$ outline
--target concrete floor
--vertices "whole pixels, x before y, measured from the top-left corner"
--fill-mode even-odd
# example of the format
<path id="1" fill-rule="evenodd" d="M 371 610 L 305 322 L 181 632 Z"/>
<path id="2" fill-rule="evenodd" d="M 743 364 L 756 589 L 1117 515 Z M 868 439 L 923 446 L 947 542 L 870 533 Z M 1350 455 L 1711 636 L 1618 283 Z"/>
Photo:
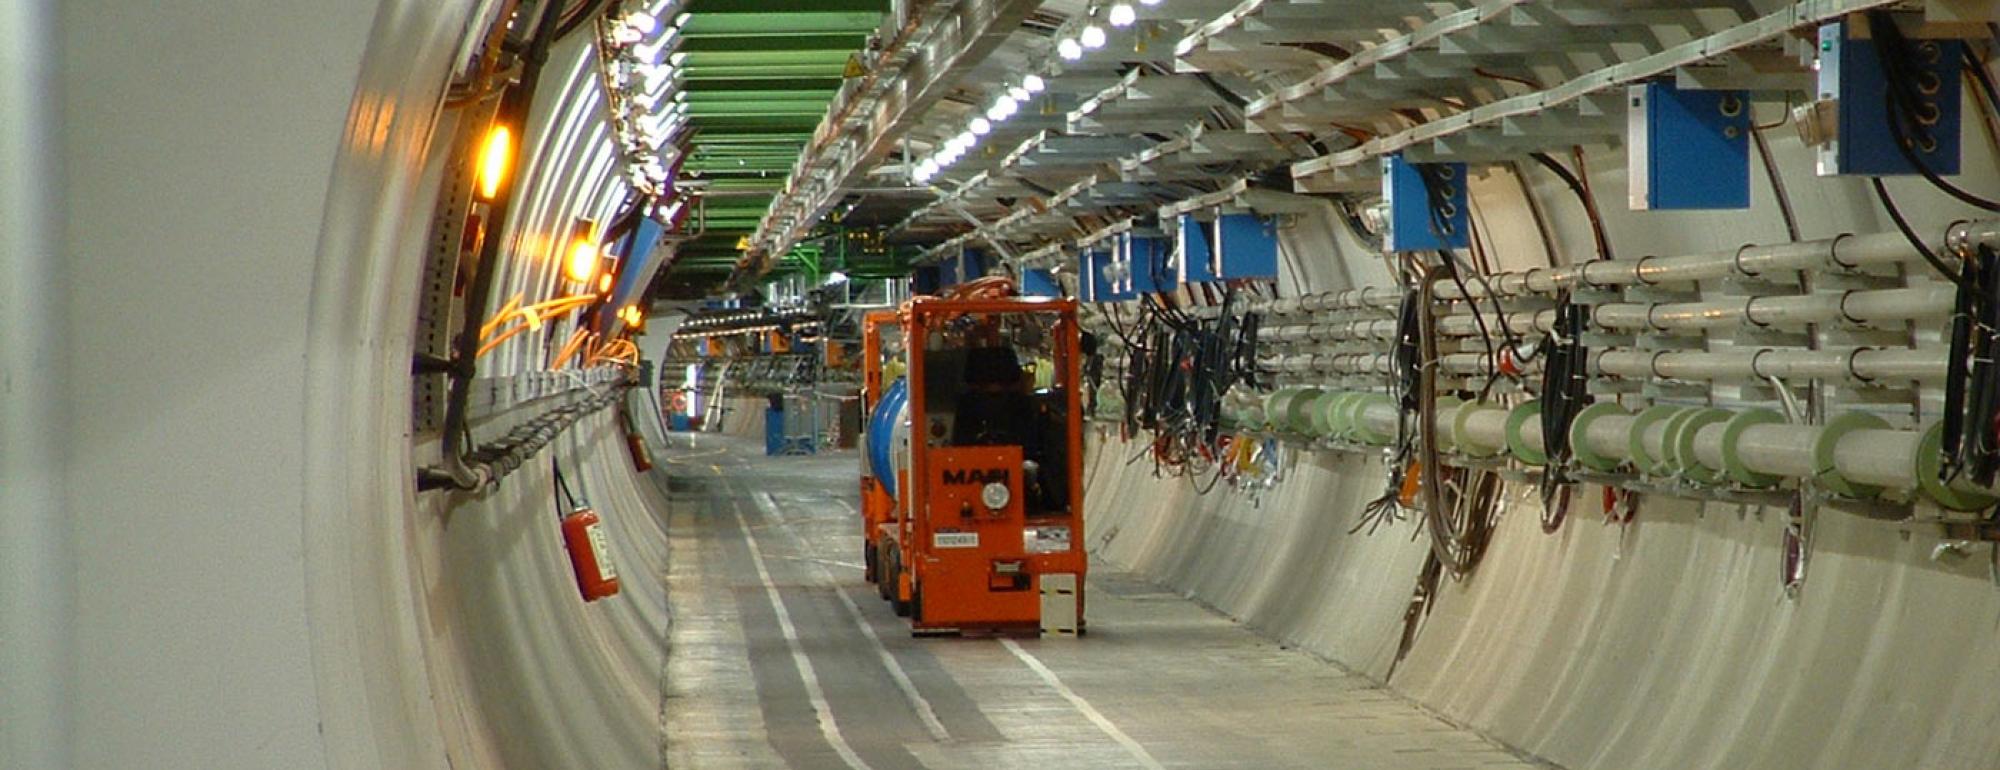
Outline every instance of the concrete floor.
<path id="1" fill-rule="evenodd" d="M 805 458 L 763 458 L 741 439 L 678 436 L 655 477 L 671 495 L 669 591 L 672 619 L 662 722 L 664 765 L 675 768 L 1326 768 L 1394 770 L 1539 767 L 1335 667 L 1282 648 L 1193 603 L 1102 564 L 1094 565 L 1089 585 L 1090 636 L 1078 640 L 916 639 L 862 578 L 852 452 Z"/>

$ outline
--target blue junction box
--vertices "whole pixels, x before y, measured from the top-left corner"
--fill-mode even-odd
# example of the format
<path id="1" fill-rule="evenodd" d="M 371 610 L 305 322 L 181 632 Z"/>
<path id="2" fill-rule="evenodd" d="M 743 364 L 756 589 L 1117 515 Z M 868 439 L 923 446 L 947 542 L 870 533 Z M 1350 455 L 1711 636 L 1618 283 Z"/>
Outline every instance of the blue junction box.
<path id="1" fill-rule="evenodd" d="M 1819 175 L 1904 175 L 1920 173 L 1899 148 L 1889 124 L 1887 81 L 1873 41 L 1849 36 L 1850 22 L 1824 25 L 1819 30 L 1820 62 L 1817 93 L 1819 100 L 1837 103 L 1837 126 L 1831 139 L 1819 148 L 1818 169 Z M 1927 93 L 1915 88 L 1917 101 L 1935 110 L 1935 119 L 1927 128 L 1931 144 L 1913 148 L 1928 169 L 1941 176 L 1953 176 L 1960 172 L 1961 128 L 1961 64 L 1965 43 L 1957 40 L 1912 40 L 1922 54 L 1908 64 L 1916 73 L 1934 78 L 1935 88 Z"/>
<path id="2" fill-rule="evenodd" d="M 1388 225 L 1384 233 L 1384 250 L 1391 252 L 1429 251 L 1469 247 L 1470 225 L 1467 190 L 1467 170 L 1464 163 L 1415 164 L 1407 162 L 1398 154 L 1383 157 L 1383 200 L 1388 209 Z M 1436 191 L 1444 211 L 1434 213 L 1426 178 L 1427 174 L 1442 188 Z"/>
<path id="3" fill-rule="evenodd" d="M 1750 203 L 1749 132 L 1753 130 L 1748 92 L 1736 90 L 1680 90 L 1669 82 L 1651 82 L 1631 87 L 1628 125 L 1629 205 L 1632 210 L 1705 210 L 1749 208 Z"/>

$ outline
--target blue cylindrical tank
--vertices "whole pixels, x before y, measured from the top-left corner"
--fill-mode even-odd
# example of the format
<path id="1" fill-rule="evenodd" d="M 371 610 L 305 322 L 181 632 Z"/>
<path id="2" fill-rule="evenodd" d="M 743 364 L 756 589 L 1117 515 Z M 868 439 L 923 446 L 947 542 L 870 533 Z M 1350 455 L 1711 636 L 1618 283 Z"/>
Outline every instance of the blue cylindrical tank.
<path id="1" fill-rule="evenodd" d="M 883 486 L 892 499 L 896 496 L 896 475 L 892 462 L 893 443 L 896 423 L 900 421 L 908 399 L 907 380 L 898 378 L 886 388 L 883 395 L 868 418 L 865 451 L 869 471 Z"/>

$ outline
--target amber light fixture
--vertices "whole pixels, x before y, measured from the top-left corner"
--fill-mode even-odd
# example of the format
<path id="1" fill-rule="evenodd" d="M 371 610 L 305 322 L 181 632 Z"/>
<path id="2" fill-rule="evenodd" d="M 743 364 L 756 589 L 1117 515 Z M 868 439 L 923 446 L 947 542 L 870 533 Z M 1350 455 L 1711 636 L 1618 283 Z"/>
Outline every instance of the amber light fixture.
<path id="1" fill-rule="evenodd" d="M 511 130 L 506 124 L 495 124 L 488 132 L 481 145 L 478 155 L 478 192 L 481 199 L 490 202 L 496 200 L 504 189 L 507 176 L 510 170 L 513 153 L 513 139 Z"/>
<path id="2" fill-rule="evenodd" d="M 577 222 L 564 265 L 565 276 L 572 282 L 586 286 L 591 286 L 597 277 L 602 255 L 601 248 L 592 233 L 593 223 L 585 220 Z"/>

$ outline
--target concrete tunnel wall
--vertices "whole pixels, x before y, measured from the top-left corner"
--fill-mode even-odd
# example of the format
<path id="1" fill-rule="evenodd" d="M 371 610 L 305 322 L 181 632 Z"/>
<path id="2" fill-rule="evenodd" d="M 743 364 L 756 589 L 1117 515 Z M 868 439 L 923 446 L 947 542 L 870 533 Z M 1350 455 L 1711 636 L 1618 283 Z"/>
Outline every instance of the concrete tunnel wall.
<path id="1" fill-rule="evenodd" d="M 453 116 L 439 109 L 451 64 L 498 6 L 489 0 L 140 4 L 72 0 L 6 4 L 0 12 L 0 90 L 10 107 L 0 121 L 5 237 L 4 436 L 0 643 L 0 768 L 645 767 L 657 761 L 664 549 L 659 492 L 634 474 L 612 412 L 589 417 L 490 494 L 414 496 L 411 469 L 435 454 L 434 442 L 411 442 L 409 372 L 417 282 Z M 582 605 L 556 530 L 550 457 L 559 458 L 577 493 L 605 514 L 625 589 L 615 601 Z M 603 153 L 575 145 L 575 161 L 522 180 L 523 191 L 569 208 L 524 218 L 533 227 L 614 197 L 591 168 Z M 570 41 L 548 76 L 572 81 L 587 47 Z M 480 436 L 528 415 L 518 409 L 474 422 Z M 507 376 L 527 366 L 513 355 L 480 375 Z M 549 105 L 568 104 L 561 86 L 544 88 Z"/>
<path id="2" fill-rule="evenodd" d="M 1282 483 L 1259 496 L 1224 485 L 1202 497 L 1186 479 L 1156 477 L 1145 439 L 1121 440 L 1113 426 L 1089 430 L 1087 541 L 1103 561 L 1134 569 L 1272 636 L 1379 681 L 1449 718 L 1564 767 L 1633 770 L 1699 768 L 1985 768 L 2000 761 L 2000 595 L 1988 562 L 1990 545 L 1970 545 L 1967 555 L 1933 558 L 1937 537 L 1829 510 L 1818 517 L 1805 589 L 1797 601 L 1785 599 L 1779 581 L 1783 511 L 1647 497 L 1629 528 L 1601 523 L 1595 487 L 1584 486 L 1559 534 L 1540 532 L 1540 499 L 1529 485 L 1509 485 L 1489 550 L 1472 576 L 1445 583 L 1407 658 L 1390 673 L 1428 541 L 1409 520 L 1373 533 L 1352 533 L 1364 504 L 1384 491 L 1381 458 L 1331 452 L 1291 454 Z M 1770 187 L 1753 155 L 1753 209 L 1739 212 L 1627 212 L 1622 152 L 1590 155 L 1594 191 L 1619 257 L 1698 253 L 1787 240 Z M 1892 229 L 1860 180 L 1816 178 L 1810 152 L 1786 131 L 1768 134 L 1806 240 Z M 1308 216 L 1283 233 L 1283 292 L 1334 290 L 1383 282 L 1382 262 L 1332 221 Z M 1496 170 L 1472 180 L 1473 206 L 1502 269 L 1524 269 L 1540 262 L 1543 250 L 1514 178 Z M 1527 177 L 1556 231 L 1557 251 L 1572 261 L 1590 259 L 1591 240 L 1573 196 L 1547 175 L 1531 169 Z M 1891 191 L 1922 233 L 1978 214 L 1909 179 L 1889 179 Z M 1964 169 L 1994 169 L 1991 145 L 1977 130 L 1966 141 Z"/>

